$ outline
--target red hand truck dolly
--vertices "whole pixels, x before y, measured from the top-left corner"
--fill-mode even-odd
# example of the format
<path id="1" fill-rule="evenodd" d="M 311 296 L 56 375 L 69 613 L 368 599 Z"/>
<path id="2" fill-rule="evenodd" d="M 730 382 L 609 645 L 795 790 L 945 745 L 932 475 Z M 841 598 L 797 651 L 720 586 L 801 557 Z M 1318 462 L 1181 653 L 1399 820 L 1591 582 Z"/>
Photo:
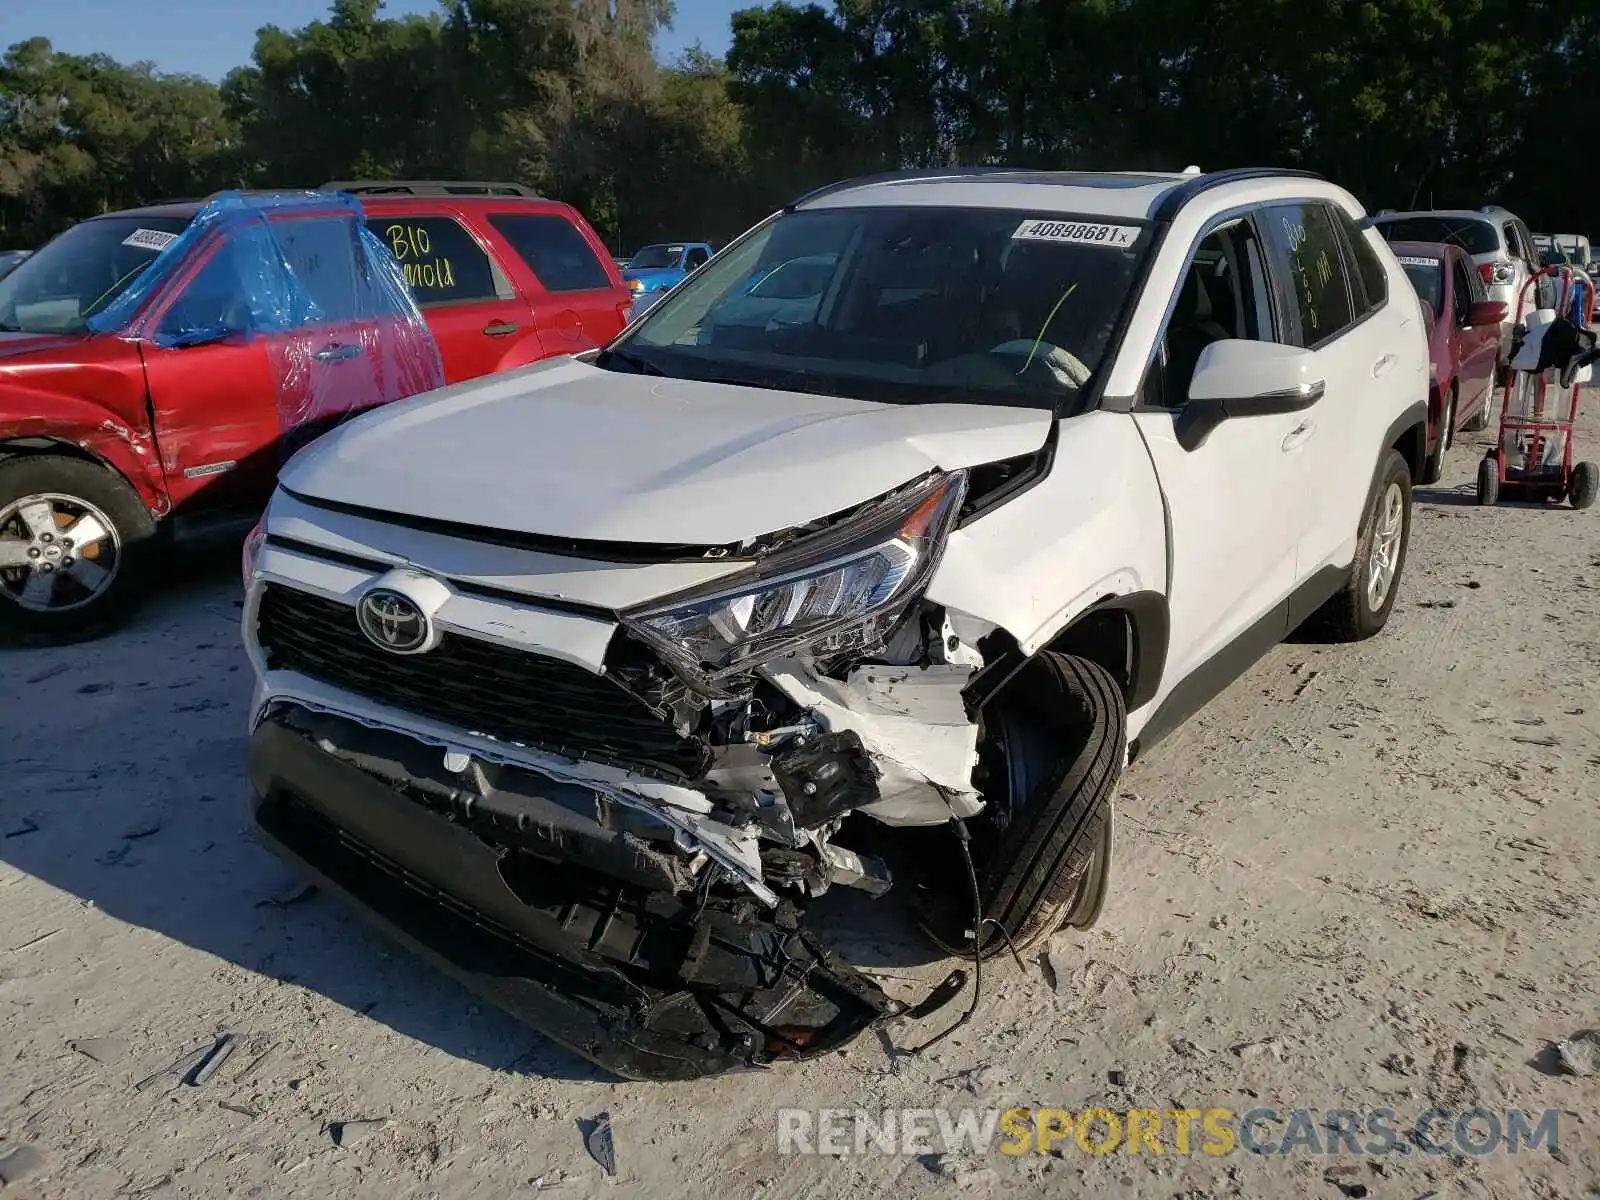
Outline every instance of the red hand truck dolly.
<path id="1" fill-rule="evenodd" d="M 1559 367 L 1541 371 L 1509 370 L 1496 443 L 1478 465 L 1477 496 L 1479 505 L 1494 506 L 1500 499 L 1544 502 L 1569 500 L 1575 509 L 1588 508 L 1600 497 L 1600 465 L 1587 461 L 1572 463 L 1581 384 L 1575 375 L 1569 387 L 1561 386 Z M 1529 296 L 1543 276 L 1555 276 L 1560 285 L 1555 313 L 1566 315 L 1573 306 L 1575 278 L 1570 267 L 1552 266 L 1539 271 L 1526 282 L 1517 300 L 1516 325 L 1523 326 Z M 1585 288 L 1581 327 L 1592 327 L 1595 313 L 1594 288 Z"/>

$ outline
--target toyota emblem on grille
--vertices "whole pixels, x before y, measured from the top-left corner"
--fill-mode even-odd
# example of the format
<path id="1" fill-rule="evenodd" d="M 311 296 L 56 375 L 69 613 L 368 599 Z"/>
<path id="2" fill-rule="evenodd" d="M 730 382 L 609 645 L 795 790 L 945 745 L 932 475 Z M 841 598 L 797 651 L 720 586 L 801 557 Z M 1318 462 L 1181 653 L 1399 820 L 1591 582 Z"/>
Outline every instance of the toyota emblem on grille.
<path id="1" fill-rule="evenodd" d="M 416 652 L 427 644 L 430 634 L 429 621 L 417 604 L 405 595 L 389 589 L 378 588 L 367 592 L 361 599 L 357 607 L 358 624 L 366 637 L 381 649 L 400 654 Z"/>

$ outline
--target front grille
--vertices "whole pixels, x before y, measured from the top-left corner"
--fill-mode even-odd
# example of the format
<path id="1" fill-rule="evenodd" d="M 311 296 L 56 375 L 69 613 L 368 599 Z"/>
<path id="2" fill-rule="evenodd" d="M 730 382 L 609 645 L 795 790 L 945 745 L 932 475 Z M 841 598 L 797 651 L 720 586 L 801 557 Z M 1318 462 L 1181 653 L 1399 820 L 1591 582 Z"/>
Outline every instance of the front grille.
<path id="1" fill-rule="evenodd" d="M 704 752 L 699 742 L 679 736 L 667 722 L 611 680 L 560 660 L 447 632 L 436 649 L 418 656 L 399 656 L 380 649 L 362 634 L 352 606 L 277 585 L 265 586 L 258 611 L 258 637 L 270 668 L 292 670 L 380 703 L 470 731 L 580 759 L 598 761 L 675 780 L 693 779 L 705 769 Z"/>

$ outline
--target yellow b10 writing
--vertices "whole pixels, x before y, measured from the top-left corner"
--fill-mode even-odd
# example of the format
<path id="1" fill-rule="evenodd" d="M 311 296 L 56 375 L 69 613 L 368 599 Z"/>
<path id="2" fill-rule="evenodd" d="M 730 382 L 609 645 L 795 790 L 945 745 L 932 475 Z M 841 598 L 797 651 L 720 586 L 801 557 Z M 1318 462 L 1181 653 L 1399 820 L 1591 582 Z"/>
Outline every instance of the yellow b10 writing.
<path id="1" fill-rule="evenodd" d="M 1233 1152 L 1237 1142 L 1233 1126 L 1235 1115 L 1230 1109 L 1130 1109 L 1118 1112 L 1103 1108 L 1088 1108 L 1075 1113 L 1055 1108 L 1011 1108 L 1004 1113 L 1000 1122 L 1003 1139 L 998 1148 L 1007 1155 L 1046 1154 L 1072 1146 L 1092 1155 L 1131 1154 L 1202 1153 L 1218 1157 Z"/>
<path id="2" fill-rule="evenodd" d="M 455 286 L 452 264 L 448 257 L 434 256 L 431 247 L 431 240 L 425 228 L 394 222 L 386 227 L 385 234 L 395 258 L 401 263 L 406 284 L 412 288 L 447 289 Z"/>

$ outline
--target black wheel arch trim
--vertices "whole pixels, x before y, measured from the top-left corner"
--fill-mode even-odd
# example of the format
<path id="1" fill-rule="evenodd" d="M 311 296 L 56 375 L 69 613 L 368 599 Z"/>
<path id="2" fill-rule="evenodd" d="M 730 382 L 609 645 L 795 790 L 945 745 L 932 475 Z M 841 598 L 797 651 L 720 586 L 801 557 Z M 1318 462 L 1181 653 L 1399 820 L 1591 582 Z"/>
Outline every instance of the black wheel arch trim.
<path id="1" fill-rule="evenodd" d="M 1396 448 L 1404 435 L 1419 427 L 1422 431 L 1418 461 L 1407 461 L 1408 468 L 1415 480 L 1428 451 L 1427 439 L 1429 409 L 1428 400 L 1417 400 L 1390 424 L 1384 436 L 1374 473 L 1375 478 L 1388 451 Z"/>
<path id="2" fill-rule="evenodd" d="M 1006 648 L 974 675 L 962 693 L 968 713 L 973 716 L 993 701 L 1037 654 L 1057 648 L 1061 639 L 1092 616 L 1119 612 L 1128 619 L 1132 635 L 1124 700 L 1128 712 L 1149 703 L 1159 691 L 1164 673 L 1170 638 L 1170 615 L 1167 597 L 1159 592 L 1143 590 L 1129 593 L 1108 595 L 1083 609 L 1032 654 L 1026 653 L 1012 640 Z"/>

